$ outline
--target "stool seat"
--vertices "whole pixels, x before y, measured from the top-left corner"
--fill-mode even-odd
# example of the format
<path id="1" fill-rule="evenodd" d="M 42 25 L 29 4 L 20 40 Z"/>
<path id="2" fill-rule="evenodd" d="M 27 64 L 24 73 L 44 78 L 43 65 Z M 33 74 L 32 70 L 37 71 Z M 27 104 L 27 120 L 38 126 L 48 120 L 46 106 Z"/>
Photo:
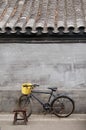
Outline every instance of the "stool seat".
<path id="1" fill-rule="evenodd" d="M 17 124 L 18 119 L 19 120 L 23 120 L 23 122 L 26 126 L 28 120 L 26 114 L 26 110 L 22 109 L 17 109 L 13 111 L 14 113 L 14 118 L 13 123 L 14 125 Z M 22 118 L 18 118 L 18 114 L 19 114 L 22 113 L 23 115 L 23 117 Z"/>

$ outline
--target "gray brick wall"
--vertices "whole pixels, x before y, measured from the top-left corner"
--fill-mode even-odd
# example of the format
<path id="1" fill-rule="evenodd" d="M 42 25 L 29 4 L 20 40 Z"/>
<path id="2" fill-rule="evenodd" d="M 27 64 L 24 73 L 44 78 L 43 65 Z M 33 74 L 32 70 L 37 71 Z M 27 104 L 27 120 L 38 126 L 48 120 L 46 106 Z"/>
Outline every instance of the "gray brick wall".
<path id="1" fill-rule="evenodd" d="M 37 83 L 43 86 L 55 86 L 71 88 L 85 88 L 86 84 L 86 44 L 42 44 L 31 44 L 33 45 L 25 44 L 0 44 L 0 88 L 3 89 L 12 89 L 19 90 L 22 83 L 25 82 L 30 82 Z"/>
<path id="2" fill-rule="evenodd" d="M 40 86 L 43 89 L 49 86 L 53 87 L 56 86 L 60 89 L 67 91 L 68 94 L 74 99 L 76 104 L 76 108 L 75 112 L 82 113 L 86 113 L 86 62 L 86 44 L 80 43 L 82 44 L 77 43 L 79 44 L 0 44 L 0 111 L 11 111 L 15 108 L 20 94 L 19 90 L 21 89 L 21 84 L 25 82 L 30 82 L 40 84 Z M 34 110 L 36 112 L 40 111 L 40 107 L 36 102 L 36 106 Z M 4 106 L 6 105 L 7 107 Z"/>
<path id="3" fill-rule="evenodd" d="M 0 91 L 0 112 L 13 112 L 13 110 L 18 108 L 18 100 L 21 94 L 21 92 L 19 91 L 14 91 L 10 90 L 8 91 Z M 61 93 L 66 95 L 73 99 L 75 103 L 75 109 L 74 113 L 86 113 L 86 89 L 81 90 L 81 89 L 76 90 L 72 89 L 73 90 L 67 89 L 58 89 L 58 93 Z M 37 101 L 33 99 L 32 102 L 32 107 L 33 113 L 41 113 L 43 112 L 43 108 L 42 107 Z M 47 101 L 48 95 L 43 95 L 45 94 L 39 95 L 41 94 L 37 95 L 39 94 L 35 95 L 40 98 L 40 99 L 46 103 Z M 43 91 L 50 91 L 48 90 L 40 90 Z"/>

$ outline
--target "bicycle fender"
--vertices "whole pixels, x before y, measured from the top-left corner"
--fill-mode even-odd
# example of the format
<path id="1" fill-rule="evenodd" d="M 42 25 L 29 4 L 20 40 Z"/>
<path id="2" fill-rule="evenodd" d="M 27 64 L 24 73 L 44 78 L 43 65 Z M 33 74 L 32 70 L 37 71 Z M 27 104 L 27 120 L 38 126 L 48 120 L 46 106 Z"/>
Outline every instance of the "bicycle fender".
<path id="1" fill-rule="evenodd" d="M 59 97 L 66 96 L 68 97 L 66 93 L 62 94 L 64 93 L 59 93 L 61 94 L 57 94 L 55 97 L 52 101 L 52 102 Z"/>
<path id="2" fill-rule="evenodd" d="M 65 92 L 64 94 L 62 93 L 59 94 L 58 95 L 57 93 L 56 98 L 60 96 L 67 96 L 67 94 Z"/>

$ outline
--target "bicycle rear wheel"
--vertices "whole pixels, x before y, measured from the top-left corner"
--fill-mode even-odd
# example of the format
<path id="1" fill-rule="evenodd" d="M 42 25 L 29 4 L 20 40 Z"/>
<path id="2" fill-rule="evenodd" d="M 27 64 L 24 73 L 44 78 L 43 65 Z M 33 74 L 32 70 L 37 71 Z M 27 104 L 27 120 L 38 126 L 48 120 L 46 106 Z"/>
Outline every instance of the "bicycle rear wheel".
<path id="1" fill-rule="evenodd" d="M 70 98 L 66 96 L 60 96 L 58 97 L 52 101 L 51 106 L 53 114 L 54 114 L 59 117 L 67 117 L 72 114 L 75 108 L 74 101 Z"/>
<path id="2" fill-rule="evenodd" d="M 31 116 L 32 112 L 31 104 L 30 99 L 27 95 L 22 95 L 19 99 L 19 105 L 20 109 L 25 109 L 26 110 L 26 114 L 27 118 Z M 22 115 L 23 114 L 19 115 L 22 116 Z"/>

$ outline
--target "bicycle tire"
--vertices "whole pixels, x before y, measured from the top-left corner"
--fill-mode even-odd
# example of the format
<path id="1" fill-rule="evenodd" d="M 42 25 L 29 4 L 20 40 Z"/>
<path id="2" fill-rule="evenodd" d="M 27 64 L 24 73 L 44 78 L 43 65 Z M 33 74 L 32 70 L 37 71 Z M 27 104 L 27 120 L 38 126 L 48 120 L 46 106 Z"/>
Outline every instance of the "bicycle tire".
<path id="1" fill-rule="evenodd" d="M 32 112 L 32 109 L 30 99 L 27 95 L 22 95 L 21 97 L 20 95 L 19 101 L 19 105 L 20 109 L 25 109 L 26 110 L 26 114 L 27 118 L 31 116 Z M 21 114 L 21 116 L 22 116 L 22 115 Z"/>
<path id="2" fill-rule="evenodd" d="M 53 114 L 54 114 L 59 117 L 61 117 L 61 118 L 70 116 L 74 111 L 75 107 L 74 101 L 70 98 L 67 96 L 60 96 L 56 98 L 52 101 L 51 106 L 51 107 Z M 64 100 L 62 102 L 62 99 L 65 99 L 66 100 L 66 106 Z M 69 106 L 67 103 L 68 103 L 69 100 Z M 68 109 L 67 106 L 67 104 L 68 105 Z M 64 110 L 64 111 L 63 112 L 63 110 Z"/>

